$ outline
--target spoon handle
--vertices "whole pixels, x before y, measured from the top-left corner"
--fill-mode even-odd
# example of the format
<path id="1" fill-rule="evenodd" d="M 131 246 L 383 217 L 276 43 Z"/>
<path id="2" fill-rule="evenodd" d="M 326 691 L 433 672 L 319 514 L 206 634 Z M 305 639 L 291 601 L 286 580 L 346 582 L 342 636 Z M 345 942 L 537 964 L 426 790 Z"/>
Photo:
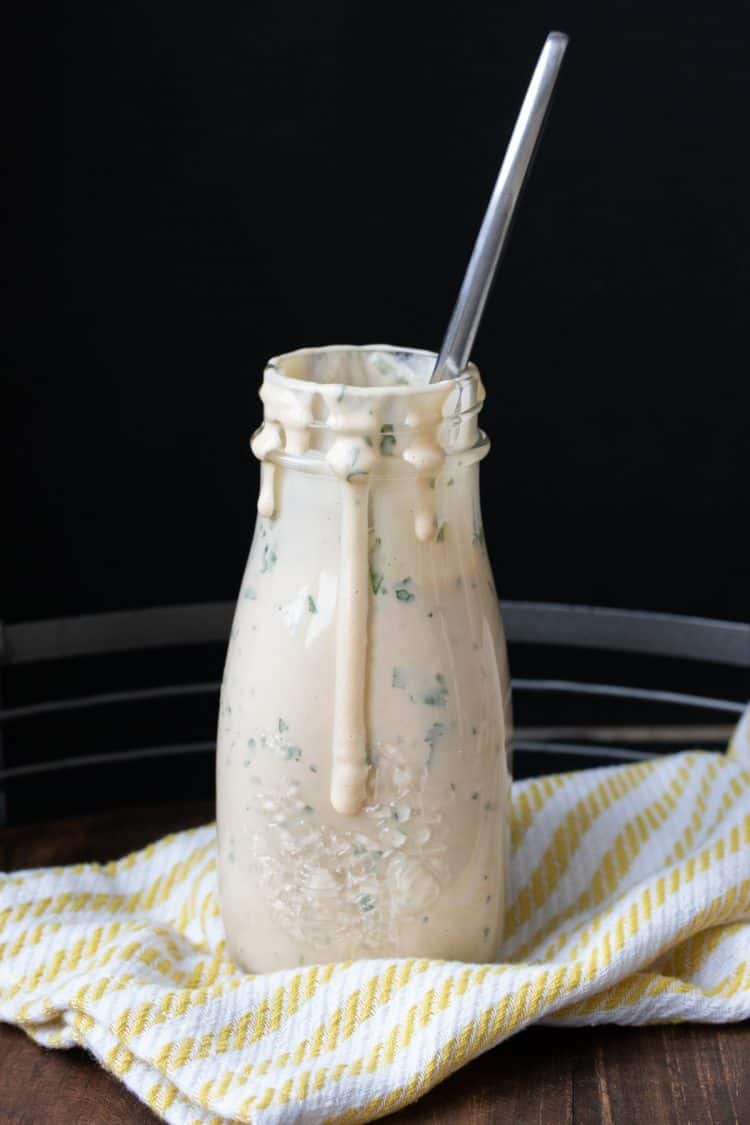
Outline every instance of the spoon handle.
<path id="1" fill-rule="evenodd" d="M 569 38 L 562 32 L 551 32 L 547 37 L 540 55 L 514 127 L 487 210 L 484 217 L 432 377 L 431 382 L 457 377 L 467 364 L 499 260 L 506 241 L 514 211 L 534 154 Z"/>

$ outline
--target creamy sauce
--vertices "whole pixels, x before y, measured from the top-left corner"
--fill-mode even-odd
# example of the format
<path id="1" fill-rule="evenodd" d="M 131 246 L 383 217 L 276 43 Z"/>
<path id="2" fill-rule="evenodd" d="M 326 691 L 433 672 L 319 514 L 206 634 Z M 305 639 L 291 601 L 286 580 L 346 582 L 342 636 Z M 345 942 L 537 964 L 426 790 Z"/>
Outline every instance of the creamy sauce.
<path id="1" fill-rule="evenodd" d="M 259 521 L 235 621 L 223 686 L 218 745 L 218 785 L 222 903 L 230 947 L 241 964 L 256 969 L 340 956 L 422 953 L 435 956 L 490 955 L 499 932 L 507 812 L 509 719 L 504 641 L 480 524 L 476 465 L 488 446 L 475 421 L 484 395 L 475 369 L 458 381 L 430 386 L 431 356 L 376 348 L 306 350 L 270 362 L 263 383 L 264 422 L 251 444 L 261 463 Z M 259 889 L 271 904 L 272 929 L 267 933 L 257 914 L 250 929 L 243 910 Z M 447 911 L 478 909 L 482 938 L 462 939 L 463 916 L 449 921 Z M 258 720 L 274 704 L 280 713 L 275 724 Z M 241 874 L 236 869 L 240 838 L 244 840 Z M 320 803 L 327 778 L 329 813 Z M 314 761 L 301 762 L 310 745 L 315 745 Z M 459 870 L 466 886 L 454 886 Z"/>
<path id="2" fill-rule="evenodd" d="M 332 806 L 341 814 L 356 815 L 365 804 L 368 769 L 366 758 L 365 702 L 367 593 L 368 479 L 382 458 L 381 416 L 388 412 L 409 435 L 399 456 L 415 470 L 414 534 L 419 542 L 429 542 L 438 532 L 434 499 L 435 479 L 446 457 L 437 434 L 443 422 L 443 406 L 449 398 L 457 399 L 453 383 L 421 387 L 419 394 L 389 393 L 388 387 L 320 385 L 313 391 L 308 384 L 285 378 L 279 361 L 271 361 L 261 393 L 265 408 L 264 423 L 251 442 L 253 452 L 261 461 L 261 483 L 257 511 L 266 518 L 275 515 L 275 465 L 269 458 L 280 451 L 299 455 L 310 450 L 308 427 L 314 422 L 314 398 L 317 394 L 325 411 L 325 426 L 336 437 L 324 458 L 342 485 L 342 519 L 339 602 L 338 607 L 331 793 Z M 398 359 L 390 363 L 394 379 L 404 378 Z M 390 357 L 381 358 L 381 374 L 387 374 Z"/>

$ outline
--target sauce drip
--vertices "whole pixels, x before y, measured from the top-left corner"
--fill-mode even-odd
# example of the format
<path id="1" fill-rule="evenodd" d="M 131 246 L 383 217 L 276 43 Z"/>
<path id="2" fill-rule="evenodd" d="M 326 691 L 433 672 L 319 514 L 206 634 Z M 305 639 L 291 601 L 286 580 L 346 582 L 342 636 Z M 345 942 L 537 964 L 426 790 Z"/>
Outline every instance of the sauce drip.
<path id="1" fill-rule="evenodd" d="M 331 788 L 330 793 L 332 808 L 344 815 L 356 815 L 364 805 L 369 768 L 367 762 L 365 718 L 365 691 L 367 656 L 368 574 L 368 500 L 369 486 L 366 478 L 359 482 L 342 482 L 341 559 L 336 627 L 336 656 Z"/>
<path id="2" fill-rule="evenodd" d="M 251 441 L 251 450 L 261 463 L 260 474 L 260 488 L 257 508 L 260 515 L 269 518 L 273 517 L 276 509 L 275 496 L 275 465 L 268 458 L 270 453 L 283 448 L 281 429 L 277 423 L 267 421 Z"/>

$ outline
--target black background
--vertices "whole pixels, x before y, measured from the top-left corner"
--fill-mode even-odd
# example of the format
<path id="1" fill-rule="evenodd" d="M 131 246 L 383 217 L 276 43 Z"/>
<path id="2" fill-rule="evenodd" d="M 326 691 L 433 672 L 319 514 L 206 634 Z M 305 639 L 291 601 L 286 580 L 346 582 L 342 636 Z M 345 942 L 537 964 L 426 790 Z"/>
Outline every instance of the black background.
<path id="1" fill-rule="evenodd" d="M 259 418 L 258 381 L 268 355 L 309 344 L 380 341 L 437 348 L 532 65 L 547 30 L 558 25 L 573 36 L 556 101 L 475 351 L 489 391 L 483 420 L 495 446 L 483 470 L 486 531 L 501 596 L 670 610 L 738 619 L 750 618 L 747 549 L 747 311 L 750 235 L 748 16 L 741 5 L 556 3 L 360 6 L 350 2 L 189 4 L 141 2 L 18 5 L 6 50 L 12 139 L 2 429 L 5 487 L 0 615 L 9 622 L 78 612 L 235 597 L 252 527 L 258 473 L 246 443 Z"/>

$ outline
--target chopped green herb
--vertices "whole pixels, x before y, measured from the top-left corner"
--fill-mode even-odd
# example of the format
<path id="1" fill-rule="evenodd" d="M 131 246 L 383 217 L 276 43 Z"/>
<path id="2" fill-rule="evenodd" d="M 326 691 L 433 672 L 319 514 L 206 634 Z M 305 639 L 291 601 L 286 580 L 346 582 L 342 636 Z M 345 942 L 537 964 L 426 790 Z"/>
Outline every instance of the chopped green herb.
<path id="1" fill-rule="evenodd" d="M 261 573 L 265 573 L 271 571 L 275 565 L 278 559 L 277 551 L 267 542 L 263 547 L 261 567 Z"/>
<path id="2" fill-rule="evenodd" d="M 408 588 L 412 581 L 411 577 L 406 577 L 398 584 L 395 590 L 395 594 L 397 599 L 404 602 L 410 602 L 414 600 L 415 596 Z"/>
<path id="3" fill-rule="evenodd" d="M 483 936 L 486 941 L 489 937 L 490 933 L 490 928 L 488 927 L 484 927 L 483 930 Z"/>
<path id="4" fill-rule="evenodd" d="M 314 810 L 312 806 L 308 804 L 304 804 L 303 811 L 306 813 L 312 813 Z"/>
<path id="5" fill-rule="evenodd" d="M 446 479 L 446 486 L 451 487 L 454 483 L 454 479 L 453 477 Z"/>
<path id="6" fill-rule="evenodd" d="M 448 690 L 444 676 L 438 673 L 435 677 L 436 687 L 428 689 L 419 698 L 422 703 L 429 706 L 442 707 L 446 706 L 448 694 Z"/>
<path id="7" fill-rule="evenodd" d="M 256 592 L 253 587 L 249 586 L 245 588 L 244 595 L 245 600 L 256 600 L 257 596 Z"/>
<path id="8" fill-rule="evenodd" d="M 312 596 L 308 595 L 307 600 L 307 604 L 310 614 L 317 614 L 318 613 L 316 602 Z"/>
<path id="9" fill-rule="evenodd" d="M 436 479 L 433 477 L 428 480 L 428 486 L 431 490 L 435 490 L 436 484 Z"/>
<path id="10" fill-rule="evenodd" d="M 447 728 L 446 724 L 441 722 L 436 722 L 427 730 L 424 740 L 429 747 L 426 763 L 428 767 L 432 764 L 432 760 L 436 746 L 440 739 L 446 734 Z"/>
<path id="11" fill-rule="evenodd" d="M 302 754 L 302 750 L 296 746 L 289 745 L 286 747 L 285 754 L 287 760 L 300 761 Z"/>
<path id="12" fill-rule="evenodd" d="M 310 772 L 314 773 L 314 774 L 318 772 L 317 768 L 318 767 L 313 764 L 312 763 L 309 767 Z"/>
<path id="13" fill-rule="evenodd" d="M 479 793 L 480 792 L 476 791 L 471 794 L 471 799 L 473 800 L 477 800 L 479 796 Z"/>
<path id="14" fill-rule="evenodd" d="M 283 733 L 289 729 L 288 724 L 280 717 L 278 720 L 278 732 Z"/>
<path id="15" fill-rule="evenodd" d="M 441 543 L 445 541 L 446 522 L 441 523 L 438 529 L 436 537 L 436 542 Z"/>
<path id="16" fill-rule="evenodd" d="M 444 722 L 433 722 L 432 727 L 427 732 L 425 736 L 425 741 L 429 745 L 434 747 L 435 743 L 444 736 L 448 728 Z"/>
<path id="17" fill-rule="evenodd" d="M 373 910 L 375 904 L 372 895 L 368 894 L 363 894 L 359 899 L 359 905 L 362 912 L 368 912 Z"/>
<path id="18" fill-rule="evenodd" d="M 341 385 L 338 390 L 336 397 L 336 402 L 341 402 L 344 396 L 345 392 L 345 385 Z"/>
<path id="19" fill-rule="evenodd" d="M 392 688 L 406 689 L 407 685 L 407 678 L 405 670 L 402 668 L 394 666 L 392 672 Z"/>
<path id="20" fill-rule="evenodd" d="M 384 579 L 382 574 L 375 559 L 375 555 L 381 545 L 381 539 L 371 531 L 369 538 L 369 572 L 371 588 L 374 595 L 376 595 L 380 592 L 385 593 Z"/>
<path id="21" fill-rule="evenodd" d="M 425 924 L 429 922 L 429 916 L 423 916 L 422 919 L 422 923 Z"/>
<path id="22" fill-rule="evenodd" d="M 365 435 L 363 439 L 365 443 L 368 447 L 372 447 L 373 445 L 372 439 L 367 435 Z"/>
<path id="23" fill-rule="evenodd" d="M 373 594 L 377 595 L 380 591 L 383 585 L 383 578 L 382 574 L 376 573 L 371 566 L 369 571 L 371 587 Z"/>

